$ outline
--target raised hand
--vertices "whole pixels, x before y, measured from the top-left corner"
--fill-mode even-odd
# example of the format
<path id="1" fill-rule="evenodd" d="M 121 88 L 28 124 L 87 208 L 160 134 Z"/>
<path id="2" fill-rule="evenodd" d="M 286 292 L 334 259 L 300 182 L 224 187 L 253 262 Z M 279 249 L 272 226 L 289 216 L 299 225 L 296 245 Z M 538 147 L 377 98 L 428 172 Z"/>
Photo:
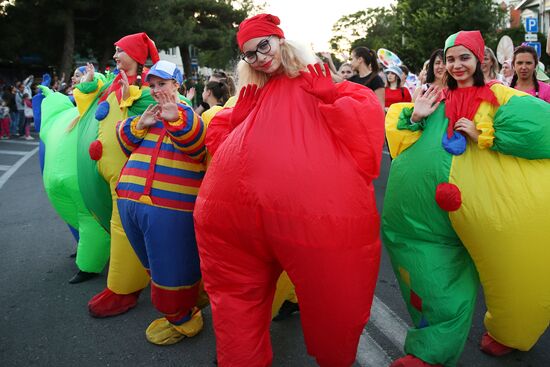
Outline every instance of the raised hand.
<path id="1" fill-rule="evenodd" d="M 332 57 L 330 52 L 325 52 L 327 51 L 323 52 L 320 53 L 322 57 L 328 60 L 328 59 L 332 59 L 330 58 Z"/>
<path id="2" fill-rule="evenodd" d="M 256 84 L 249 84 L 242 88 L 238 98 L 237 103 L 233 109 L 230 120 L 231 125 L 235 127 L 236 126 L 243 122 L 255 106 L 257 102 L 259 95 L 259 90 Z"/>
<path id="3" fill-rule="evenodd" d="M 326 104 L 332 104 L 337 98 L 338 94 L 334 83 L 332 80 L 329 67 L 325 62 L 324 67 L 324 74 L 320 64 L 308 65 L 307 66 L 309 73 L 301 71 L 300 73 L 306 81 L 306 85 L 302 85 L 303 89 L 310 94 L 315 96 Z"/>
<path id="4" fill-rule="evenodd" d="M 177 104 L 177 97 L 171 93 L 163 92 L 158 92 L 157 97 L 159 110 L 157 114 L 157 118 L 161 119 L 168 122 L 173 122 L 179 120 L 179 112 Z"/>
<path id="5" fill-rule="evenodd" d="M 122 93 L 122 98 L 123 100 L 127 99 L 130 95 L 128 78 L 124 70 L 120 70 L 119 74 L 120 74 L 121 77 L 118 82 L 121 87 Z"/>
<path id="6" fill-rule="evenodd" d="M 186 94 L 186 98 L 190 100 L 194 100 L 193 99 L 195 96 L 196 91 L 195 87 L 191 87 L 187 92 Z"/>
<path id="7" fill-rule="evenodd" d="M 147 128 L 155 124 L 158 119 L 157 118 L 157 113 L 158 115 L 160 109 L 158 105 L 149 105 L 145 111 L 144 111 L 139 120 L 136 126 L 137 129 L 140 130 Z"/>
<path id="8" fill-rule="evenodd" d="M 85 75 L 81 78 L 81 82 L 90 82 L 94 80 L 95 68 L 92 63 L 87 63 L 85 69 Z"/>
<path id="9" fill-rule="evenodd" d="M 417 122 L 425 118 L 435 111 L 439 105 L 440 101 L 441 89 L 435 85 L 431 85 L 425 92 L 416 99 L 414 105 L 414 110 L 411 119 L 413 122 Z"/>

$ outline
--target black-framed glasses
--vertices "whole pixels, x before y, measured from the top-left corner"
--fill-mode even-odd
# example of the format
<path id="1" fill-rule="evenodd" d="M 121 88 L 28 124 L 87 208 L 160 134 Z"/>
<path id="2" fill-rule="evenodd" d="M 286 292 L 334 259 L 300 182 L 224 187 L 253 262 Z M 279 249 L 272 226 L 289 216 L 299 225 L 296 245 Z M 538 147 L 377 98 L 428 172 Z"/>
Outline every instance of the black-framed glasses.
<path id="1" fill-rule="evenodd" d="M 264 55 L 270 52 L 271 50 L 270 40 L 272 36 L 270 36 L 258 43 L 258 44 L 255 51 L 249 51 L 245 53 L 241 54 L 241 59 L 248 63 L 249 64 L 254 64 L 257 60 L 257 54 L 259 53 Z"/>

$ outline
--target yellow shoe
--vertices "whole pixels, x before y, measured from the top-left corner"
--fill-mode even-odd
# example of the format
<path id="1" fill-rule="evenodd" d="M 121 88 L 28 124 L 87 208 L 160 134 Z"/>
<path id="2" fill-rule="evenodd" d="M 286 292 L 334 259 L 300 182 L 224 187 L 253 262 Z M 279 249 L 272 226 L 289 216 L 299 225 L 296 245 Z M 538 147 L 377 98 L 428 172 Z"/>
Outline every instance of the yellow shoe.
<path id="1" fill-rule="evenodd" d="M 202 312 L 195 308 L 194 312 L 192 315 L 190 320 L 180 325 L 172 325 L 178 332 L 187 337 L 192 337 L 198 334 L 203 328 L 203 323 Z"/>
<path id="2" fill-rule="evenodd" d="M 165 317 L 154 320 L 149 326 L 146 331 L 146 337 L 149 342 L 158 345 L 171 345 L 180 342 L 183 338 L 197 335 L 203 329 L 203 321 L 201 312 L 199 311 L 192 315 L 191 319 L 181 325 L 173 325 Z"/>

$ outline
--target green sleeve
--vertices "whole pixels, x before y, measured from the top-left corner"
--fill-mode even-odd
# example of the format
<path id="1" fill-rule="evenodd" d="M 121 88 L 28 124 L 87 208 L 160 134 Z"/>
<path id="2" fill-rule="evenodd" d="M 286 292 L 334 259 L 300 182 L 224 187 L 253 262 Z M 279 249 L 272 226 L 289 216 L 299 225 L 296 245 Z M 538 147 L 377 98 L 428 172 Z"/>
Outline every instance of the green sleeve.
<path id="1" fill-rule="evenodd" d="M 405 106 L 402 110 L 398 118 L 397 127 L 398 130 L 405 130 L 416 131 L 424 129 L 425 119 L 423 119 L 416 123 L 412 123 L 410 120 L 414 110 L 414 107 L 410 108 Z"/>
<path id="2" fill-rule="evenodd" d="M 87 82 L 83 82 L 76 85 L 75 88 L 76 88 L 84 94 L 88 94 L 93 92 L 97 90 L 98 86 L 98 79 L 94 79 L 93 81 Z"/>
<path id="3" fill-rule="evenodd" d="M 502 153 L 528 159 L 545 159 L 550 158 L 550 104 L 540 99 L 530 96 L 512 96 L 509 100 L 498 109 L 494 119 L 495 138 L 493 144 L 492 149 Z"/>
<path id="4" fill-rule="evenodd" d="M 128 112 L 129 110 L 128 116 L 134 116 L 141 115 L 146 110 L 149 105 L 153 104 L 154 105 L 158 103 L 153 99 L 150 93 L 150 88 L 142 88 L 142 93 L 141 97 L 134 102 L 131 107 L 128 107 Z"/>

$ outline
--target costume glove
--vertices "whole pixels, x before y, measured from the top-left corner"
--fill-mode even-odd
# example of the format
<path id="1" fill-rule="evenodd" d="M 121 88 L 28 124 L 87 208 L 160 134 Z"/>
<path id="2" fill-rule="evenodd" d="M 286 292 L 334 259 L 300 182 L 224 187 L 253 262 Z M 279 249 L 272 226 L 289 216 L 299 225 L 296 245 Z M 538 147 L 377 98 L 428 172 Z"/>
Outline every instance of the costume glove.
<path id="1" fill-rule="evenodd" d="M 326 104 L 332 104 L 337 98 L 338 94 L 334 83 L 332 80 L 329 67 L 325 62 L 324 66 L 325 72 L 323 72 L 320 64 L 308 65 L 307 66 L 309 73 L 301 71 L 300 73 L 306 81 L 306 85 L 302 85 L 303 89 L 310 94 L 322 100 Z"/>
<path id="2" fill-rule="evenodd" d="M 234 127 L 242 123 L 252 110 L 255 106 L 258 99 L 259 94 L 259 90 L 256 84 L 249 84 L 241 89 L 237 102 L 232 112 L 230 120 L 230 124 Z"/>

